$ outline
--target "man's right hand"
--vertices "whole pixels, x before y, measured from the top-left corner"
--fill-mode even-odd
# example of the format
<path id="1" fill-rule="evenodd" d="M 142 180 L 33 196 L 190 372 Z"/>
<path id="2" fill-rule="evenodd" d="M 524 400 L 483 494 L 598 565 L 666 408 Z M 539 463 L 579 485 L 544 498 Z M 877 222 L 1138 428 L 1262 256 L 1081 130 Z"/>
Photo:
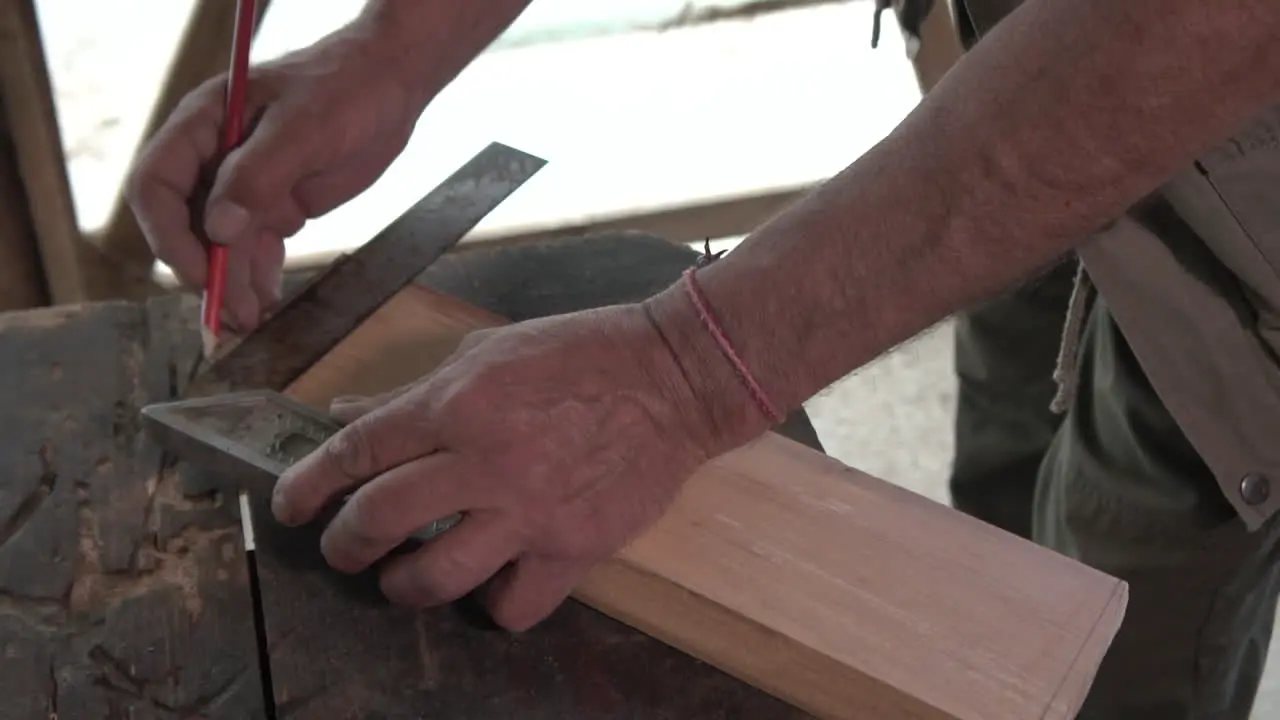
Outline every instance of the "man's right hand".
<path id="1" fill-rule="evenodd" d="M 251 70 L 246 109 L 247 140 L 220 163 L 217 156 L 225 101 L 225 75 L 208 81 L 188 95 L 142 151 L 127 183 L 127 198 L 156 257 L 171 267 L 184 284 L 194 290 L 205 286 L 206 252 L 192 228 L 201 225 L 211 240 L 229 245 L 225 321 L 241 332 L 255 328 L 265 311 L 279 299 L 285 239 L 299 231 L 307 220 L 330 211 L 371 185 L 402 150 L 428 98 L 402 71 L 406 64 L 393 45 L 381 40 L 371 25 L 356 21 L 311 46 Z M 195 200 L 207 187 L 208 195 L 203 205 Z"/>

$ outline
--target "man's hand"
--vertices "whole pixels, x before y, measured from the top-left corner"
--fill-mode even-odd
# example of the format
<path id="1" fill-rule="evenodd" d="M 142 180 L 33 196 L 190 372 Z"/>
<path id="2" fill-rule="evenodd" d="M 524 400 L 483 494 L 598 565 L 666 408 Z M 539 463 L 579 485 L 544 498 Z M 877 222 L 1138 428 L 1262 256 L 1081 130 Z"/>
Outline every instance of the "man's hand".
<path id="1" fill-rule="evenodd" d="M 193 231 L 193 224 L 202 226 L 211 240 L 229 245 L 226 301 L 229 322 L 242 331 L 256 327 L 263 312 L 279 299 L 285 239 L 299 231 L 307 220 L 322 215 L 368 187 L 403 149 L 424 103 L 395 69 L 398 58 L 393 44 L 381 43 L 369 23 L 355 22 L 312 46 L 251 70 L 245 119 L 252 129 L 245 143 L 220 164 L 217 154 L 225 101 L 225 75 L 207 82 L 187 96 L 144 149 L 126 184 L 128 199 L 157 258 L 169 265 L 184 284 L 195 289 L 205 284 L 206 252 Z M 208 197 L 202 210 L 195 199 L 207 189 Z"/>
<path id="2" fill-rule="evenodd" d="M 308 522 L 325 506 L 350 492 L 350 499 L 324 531 L 321 547 L 330 565 L 343 572 L 361 572 L 428 523 L 457 512 L 466 513 L 459 524 L 412 553 L 388 560 L 381 570 L 382 590 L 394 602 L 425 607 L 457 599 L 493 578 L 484 595 L 494 621 L 508 629 L 525 629 L 552 613 L 592 565 L 610 556 L 660 516 L 679 488 L 715 447 L 702 411 L 672 353 L 643 307 L 626 305 L 549 318 L 471 334 L 436 372 L 413 384 L 377 398 L 334 403 L 333 414 L 352 423 L 279 479 L 273 502 L 274 515 L 287 526 Z"/>
<path id="3" fill-rule="evenodd" d="M 253 329 L 279 297 L 285 239 L 299 231 L 307 220 L 323 215 L 369 187 L 402 151 L 424 107 L 525 9 L 531 0 L 489 0 L 481 4 L 449 0 L 367 0 L 359 17 L 311 46 L 251 69 L 246 110 L 250 133 L 245 143 L 225 159 L 216 156 L 224 111 L 226 76 L 212 79 L 188 95 L 143 150 L 127 181 L 127 198 L 156 257 L 170 266 L 184 285 L 194 289 L 205 285 L 206 252 L 192 227 L 202 228 L 210 240 L 229 245 L 226 296 L 227 322 L 241 331 Z"/>

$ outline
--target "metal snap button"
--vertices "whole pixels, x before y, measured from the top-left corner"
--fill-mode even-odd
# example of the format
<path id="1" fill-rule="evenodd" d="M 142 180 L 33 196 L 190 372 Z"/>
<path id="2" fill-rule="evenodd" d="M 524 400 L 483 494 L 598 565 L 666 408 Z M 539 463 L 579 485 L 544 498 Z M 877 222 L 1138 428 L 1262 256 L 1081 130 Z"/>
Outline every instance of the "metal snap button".
<path id="1" fill-rule="evenodd" d="M 1271 493 L 1271 485 L 1268 477 L 1260 473 L 1248 473 L 1240 481 L 1240 494 L 1245 503 L 1252 506 L 1261 505 L 1269 500 Z"/>

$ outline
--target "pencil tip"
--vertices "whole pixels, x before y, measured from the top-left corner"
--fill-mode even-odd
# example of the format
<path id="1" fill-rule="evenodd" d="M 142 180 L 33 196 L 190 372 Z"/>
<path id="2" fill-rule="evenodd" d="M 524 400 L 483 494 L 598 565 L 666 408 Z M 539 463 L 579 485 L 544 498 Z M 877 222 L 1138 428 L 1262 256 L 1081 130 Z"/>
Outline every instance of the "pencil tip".
<path id="1" fill-rule="evenodd" d="M 243 539 L 246 553 L 256 551 L 256 543 L 252 518 L 250 500 L 246 491 L 242 490 L 238 494 L 238 498 L 242 529 Z"/>
<path id="2" fill-rule="evenodd" d="M 206 327 L 201 327 L 201 333 L 202 349 L 203 355 L 206 360 L 211 359 L 218 346 L 218 339 L 216 334 Z"/>

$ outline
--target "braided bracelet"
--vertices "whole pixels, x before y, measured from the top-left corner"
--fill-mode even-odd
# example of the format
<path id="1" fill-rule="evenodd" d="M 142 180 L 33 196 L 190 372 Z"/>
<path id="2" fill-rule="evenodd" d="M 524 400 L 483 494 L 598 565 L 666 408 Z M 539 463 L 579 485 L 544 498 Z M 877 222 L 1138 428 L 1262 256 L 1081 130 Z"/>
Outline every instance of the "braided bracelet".
<path id="1" fill-rule="evenodd" d="M 683 274 L 684 285 L 693 303 L 704 326 L 713 337 L 724 355 L 728 359 L 747 388 L 753 399 L 764 414 L 774 425 L 780 424 L 785 418 L 768 397 L 733 347 L 718 320 L 713 313 L 706 298 L 697 282 L 696 267 L 687 269 Z"/>

